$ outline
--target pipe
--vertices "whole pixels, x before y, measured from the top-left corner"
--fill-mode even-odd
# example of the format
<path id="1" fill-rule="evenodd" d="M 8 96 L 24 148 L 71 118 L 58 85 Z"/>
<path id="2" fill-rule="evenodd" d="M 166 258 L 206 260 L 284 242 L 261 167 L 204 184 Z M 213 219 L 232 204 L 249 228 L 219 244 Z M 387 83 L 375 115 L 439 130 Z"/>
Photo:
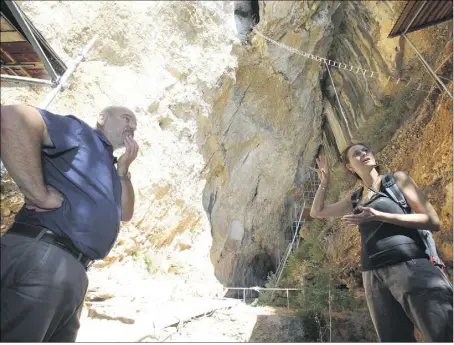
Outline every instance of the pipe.
<path id="1" fill-rule="evenodd" d="M 446 85 L 445 85 L 435 73 L 430 66 L 425 60 L 414 45 L 412 43 L 405 33 L 403 35 L 404 37 L 415 52 L 419 59 L 420 59 L 424 66 L 428 71 L 432 78 L 434 79 L 435 83 L 438 83 L 447 93 L 452 100 L 454 98 L 453 97 Z"/>
<path id="2" fill-rule="evenodd" d="M 66 87 L 67 81 L 72 74 L 78 66 L 86 57 L 89 51 L 98 37 L 97 33 L 87 44 L 79 55 L 72 63 L 60 79 L 57 86 L 50 92 L 44 101 L 39 108 L 45 109 L 47 108 L 59 92 L 65 87 Z"/>
<path id="3" fill-rule="evenodd" d="M 39 85 L 46 85 L 51 86 L 55 85 L 52 81 L 34 78 L 25 77 L 19 76 L 14 76 L 5 74 L 1 74 L 0 76 L 1 80 L 3 80 L 15 82 L 22 82 Z"/>
<path id="4" fill-rule="evenodd" d="M 6 175 L 7 172 L 4 166 L 2 161 L 0 159 L 0 178 L 3 179 Z"/>

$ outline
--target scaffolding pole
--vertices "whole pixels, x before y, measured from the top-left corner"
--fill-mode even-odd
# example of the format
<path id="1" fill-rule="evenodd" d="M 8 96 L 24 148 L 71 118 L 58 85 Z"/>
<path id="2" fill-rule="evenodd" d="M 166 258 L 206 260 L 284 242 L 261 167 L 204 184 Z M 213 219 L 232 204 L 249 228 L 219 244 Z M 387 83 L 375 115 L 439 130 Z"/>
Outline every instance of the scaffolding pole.
<path id="1" fill-rule="evenodd" d="M 429 73 L 430 76 L 434 79 L 435 83 L 442 87 L 444 89 L 451 99 L 453 99 L 453 97 L 450 91 L 447 87 L 440 79 L 435 73 L 430 66 L 425 60 L 423 57 L 407 36 L 406 34 L 403 34 L 404 37 L 415 52 L 418 57 L 421 61 L 423 65 Z"/>
<path id="2" fill-rule="evenodd" d="M 53 82 L 57 82 L 59 78 L 53 67 L 44 52 L 32 31 L 30 26 L 27 21 L 22 12 L 15 2 L 10 0 L 11 1 L 6 1 L 6 4 L 12 13 L 14 17 L 17 21 L 20 27 L 24 32 L 26 37 L 43 63 Z"/>
<path id="3" fill-rule="evenodd" d="M 0 176 L 2 180 L 3 178 L 6 174 L 6 169 L 5 169 L 2 161 L 0 159 Z"/>
<path id="4" fill-rule="evenodd" d="M 89 51 L 98 37 L 97 33 L 88 43 L 83 49 L 77 58 L 73 60 L 69 67 L 60 79 L 57 85 L 48 95 L 44 101 L 39 108 L 45 109 L 47 108 L 60 91 L 64 89 L 67 85 L 67 81 L 72 74 L 78 66 L 86 57 Z"/>
<path id="5" fill-rule="evenodd" d="M 1 74 L 0 76 L 1 80 L 9 81 L 14 82 L 23 82 L 31 84 L 40 85 L 45 85 L 52 86 L 56 85 L 52 81 L 34 78 L 24 77 L 15 75 Z"/>

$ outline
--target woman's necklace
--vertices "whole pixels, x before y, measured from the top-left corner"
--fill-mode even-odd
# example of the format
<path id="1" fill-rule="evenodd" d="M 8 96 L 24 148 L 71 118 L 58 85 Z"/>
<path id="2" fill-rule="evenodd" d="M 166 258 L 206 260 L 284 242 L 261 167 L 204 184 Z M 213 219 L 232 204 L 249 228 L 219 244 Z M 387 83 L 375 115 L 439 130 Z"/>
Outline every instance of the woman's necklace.
<path id="1" fill-rule="evenodd" d="M 379 174 L 376 179 L 374 181 L 371 188 L 368 188 L 367 199 L 368 200 L 370 200 L 373 196 L 376 193 L 371 189 L 376 189 L 375 186 L 376 182 L 378 181 L 381 176 Z"/>

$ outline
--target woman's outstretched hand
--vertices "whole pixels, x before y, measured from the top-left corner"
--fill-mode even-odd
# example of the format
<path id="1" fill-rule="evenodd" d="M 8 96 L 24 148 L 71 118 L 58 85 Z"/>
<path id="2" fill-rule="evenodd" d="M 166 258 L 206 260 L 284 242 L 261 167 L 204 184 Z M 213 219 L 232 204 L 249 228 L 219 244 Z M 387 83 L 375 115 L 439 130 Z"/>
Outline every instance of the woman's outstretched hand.
<path id="1" fill-rule="evenodd" d="M 362 211 L 361 213 L 357 214 L 349 214 L 342 217 L 342 221 L 345 225 L 350 226 L 355 226 L 363 223 L 372 221 L 377 220 L 377 216 L 379 215 L 379 211 L 376 210 L 372 208 L 368 207 L 359 206 L 358 209 Z"/>
<path id="2" fill-rule="evenodd" d="M 318 169 L 316 169 L 317 172 L 320 179 L 321 184 L 326 188 L 329 182 L 329 171 L 328 160 L 327 156 L 323 155 L 316 158 L 316 161 Z"/>

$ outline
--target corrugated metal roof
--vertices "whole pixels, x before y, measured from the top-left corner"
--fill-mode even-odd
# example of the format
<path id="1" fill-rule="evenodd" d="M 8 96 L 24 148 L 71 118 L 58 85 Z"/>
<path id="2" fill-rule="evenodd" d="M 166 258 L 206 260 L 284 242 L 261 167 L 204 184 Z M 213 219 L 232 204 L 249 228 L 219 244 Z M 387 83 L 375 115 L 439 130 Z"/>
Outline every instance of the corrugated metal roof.
<path id="1" fill-rule="evenodd" d="M 415 31 L 453 18 L 453 2 L 450 0 L 446 1 L 408 1 L 399 18 L 388 36 L 390 38 L 398 36 L 404 33 L 408 27 L 407 33 Z"/>
<path id="2" fill-rule="evenodd" d="M 49 80 L 50 78 L 45 67 L 24 34 L 18 23 L 3 1 L 1 8 L 0 25 L 1 32 L 0 37 L 0 42 L 1 74 L 14 75 L 24 77 L 29 77 L 39 79 Z M 53 66 L 57 74 L 61 75 L 65 72 L 66 66 L 58 57 L 42 36 L 25 15 L 25 17 L 41 47 Z"/>

